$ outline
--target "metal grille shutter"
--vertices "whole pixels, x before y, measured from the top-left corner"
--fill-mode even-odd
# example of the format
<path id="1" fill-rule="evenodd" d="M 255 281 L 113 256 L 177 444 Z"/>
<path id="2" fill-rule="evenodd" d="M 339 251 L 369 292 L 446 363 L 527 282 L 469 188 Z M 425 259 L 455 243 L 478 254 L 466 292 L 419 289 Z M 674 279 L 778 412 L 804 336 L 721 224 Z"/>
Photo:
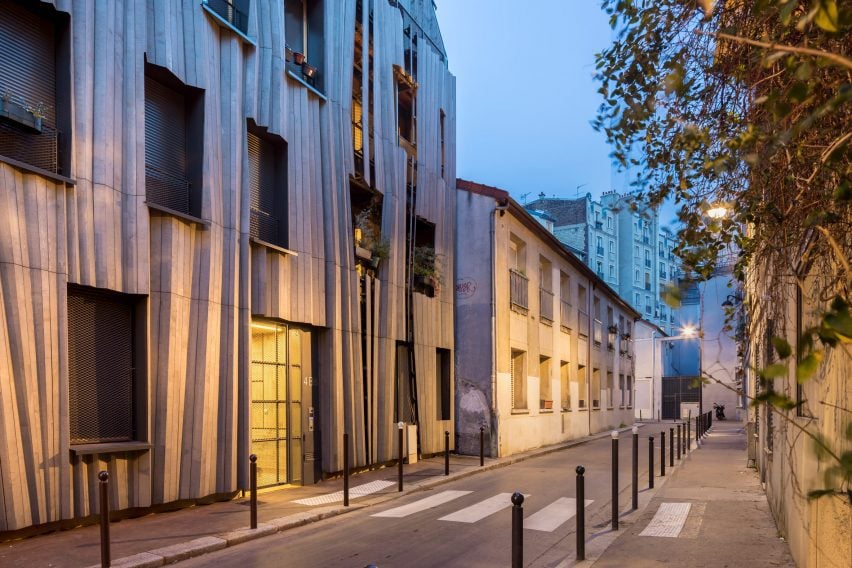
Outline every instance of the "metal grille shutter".
<path id="1" fill-rule="evenodd" d="M 247 132 L 247 141 L 249 165 L 250 205 L 251 209 L 250 230 L 251 236 L 275 244 L 279 243 L 279 220 L 275 205 L 275 174 L 274 167 L 275 153 L 273 145 L 255 134 Z"/>
<path id="2" fill-rule="evenodd" d="M 69 391 L 70 443 L 88 443 L 132 440 L 134 436 L 134 408 L 133 305 L 119 294 L 93 290 L 69 289 L 68 299 Z"/>
<path id="3" fill-rule="evenodd" d="M 149 201 L 185 213 L 189 213 L 190 207 L 189 191 L 190 185 L 186 178 L 187 165 L 186 116 L 184 96 L 146 76 L 145 83 L 145 148 L 146 170 L 146 196 Z"/>
<path id="4" fill-rule="evenodd" d="M 45 103 L 46 122 L 51 125 L 55 125 L 56 90 L 55 83 L 55 37 L 56 31 L 54 23 L 12 2 L 4 2 L 0 19 L 0 96 L 8 91 L 12 97 L 21 97 L 29 104 Z"/>

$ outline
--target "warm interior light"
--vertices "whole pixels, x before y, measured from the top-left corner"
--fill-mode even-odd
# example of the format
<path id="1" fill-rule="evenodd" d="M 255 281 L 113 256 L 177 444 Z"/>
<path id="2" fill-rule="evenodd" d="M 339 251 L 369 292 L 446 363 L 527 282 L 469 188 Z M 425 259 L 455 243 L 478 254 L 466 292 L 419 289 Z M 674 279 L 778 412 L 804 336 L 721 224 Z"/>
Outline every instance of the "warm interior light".
<path id="1" fill-rule="evenodd" d="M 265 325 L 253 322 L 250 326 L 253 329 L 275 332 L 280 331 L 277 327 L 269 325 Z"/>

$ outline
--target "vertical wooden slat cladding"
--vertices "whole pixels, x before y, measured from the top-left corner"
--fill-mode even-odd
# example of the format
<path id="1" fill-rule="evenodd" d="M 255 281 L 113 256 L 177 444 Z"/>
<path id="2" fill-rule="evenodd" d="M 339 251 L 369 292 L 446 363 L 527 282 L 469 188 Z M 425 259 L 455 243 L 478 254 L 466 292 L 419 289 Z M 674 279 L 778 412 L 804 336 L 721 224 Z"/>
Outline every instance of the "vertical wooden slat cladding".
<path id="1" fill-rule="evenodd" d="M 9 93 L 13 98 L 21 97 L 30 105 L 44 104 L 45 121 L 51 126 L 55 126 L 56 92 L 55 44 L 56 38 L 56 24 L 49 19 L 33 12 L 19 4 L 7 0 L 0 3 L 0 92 L 0 96 Z"/>

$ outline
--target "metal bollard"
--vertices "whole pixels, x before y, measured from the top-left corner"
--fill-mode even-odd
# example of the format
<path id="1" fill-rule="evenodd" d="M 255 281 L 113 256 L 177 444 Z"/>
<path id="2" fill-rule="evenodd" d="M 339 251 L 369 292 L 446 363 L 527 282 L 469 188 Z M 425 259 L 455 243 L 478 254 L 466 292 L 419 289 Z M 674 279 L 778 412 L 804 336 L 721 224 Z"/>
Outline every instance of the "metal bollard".
<path id="1" fill-rule="evenodd" d="M 632 440 L 632 485 L 632 510 L 638 510 L 638 464 L 639 460 L 638 455 L 638 427 L 634 426 L 632 430 L 633 435 Z"/>
<path id="2" fill-rule="evenodd" d="M 686 446 L 685 450 L 687 455 L 691 449 L 691 416 L 686 423 L 686 437 L 685 435 Z"/>
<path id="3" fill-rule="evenodd" d="M 349 487 L 350 483 L 349 474 L 350 467 L 349 466 L 349 451 L 348 434 L 343 432 L 343 505 L 348 508 L 349 504 Z"/>
<path id="4" fill-rule="evenodd" d="M 677 460 L 681 460 L 682 438 L 682 425 L 679 423 L 677 426 Z"/>
<path id="5" fill-rule="evenodd" d="M 660 438 L 661 441 L 660 446 L 660 456 L 661 458 L 660 463 L 661 467 L 661 471 L 660 475 L 665 477 L 665 431 L 662 431 Z"/>
<path id="6" fill-rule="evenodd" d="M 445 438 L 444 443 L 445 441 L 444 447 L 445 446 L 444 450 L 445 466 L 445 476 L 449 476 L 449 432 L 445 430 Z"/>
<path id="7" fill-rule="evenodd" d="M 674 446 L 675 442 L 674 431 L 673 427 L 669 429 L 669 458 L 670 462 L 669 465 L 672 469 L 674 466 Z"/>
<path id="8" fill-rule="evenodd" d="M 109 486 L 108 488 L 109 474 L 107 471 L 100 471 L 98 475 L 99 483 L 100 507 L 100 533 L 101 555 L 101 567 L 108 568 L 111 563 L 110 553 L 109 518 L 110 513 L 109 506 Z"/>
<path id="9" fill-rule="evenodd" d="M 708 412 L 708 429 L 712 427 L 712 412 Z"/>
<path id="10" fill-rule="evenodd" d="M 403 466 L 404 452 L 403 433 L 404 423 L 400 421 L 398 424 L 398 436 L 399 452 L 398 475 L 398 491 L 401 492 L 403 491 Z"/>
<path id="11" fill-rule="evenodd" d="M 515 492 L 510 499 L 513 504 L 512 515 L 512 568 L 522 568 L 523 564 L 523 506 L 524 496 L 519 492 Z"/>
<path id="12" fill-rule="evenodd" d="M 576 545 L 577 553 L 576 558 L 578 561 L 585 560 L 585 509 L 584 486 L 584 478 L 585 468 L 582 466 L 577 466 L 575 470 L 576 474 L 576 517 L 577 521 L 576 532 Z"/>
<path id="13" fill-rule="evenodd" d="M 255 454 L 251 454 L 249 460 L 250 458 L 250 529 L 257 529 L 257 463 L 256 465 L 257 457 Z"/>
<path id="14" fill-rule="evenodd" d="M 654 488 L 654 436 L 649 436 L 648 456 L 649 460 L 649 489 Z"/>
<path id="15" fill-rule="evenodd" d="M 484 426 L 480 426 L 480 467 L 484 466 Z"/>
<path id="16" fill-rule="evenodd" d="M 618 528 L 618 471 L 618 430 L 613 430 L 611 434 L 612 442 L 611 441 L 612 453 L 612 472 L 611 476 L 612 486 L 612 530 L 617 532 Z"/>

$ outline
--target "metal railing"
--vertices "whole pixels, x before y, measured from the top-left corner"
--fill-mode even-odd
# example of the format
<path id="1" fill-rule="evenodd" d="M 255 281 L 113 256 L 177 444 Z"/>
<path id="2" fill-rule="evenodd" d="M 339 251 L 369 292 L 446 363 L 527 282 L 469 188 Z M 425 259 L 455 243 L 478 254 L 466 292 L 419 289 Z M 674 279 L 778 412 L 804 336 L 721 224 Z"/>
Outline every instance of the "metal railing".
<path id="1" fill-rule="evenodd" d="M 525 311 L 528 310 L 529 303 L 528 300 L 528 285 L 529 281 L 527 277 L 516 269 L 509 269 L 510 283 L 510 303 L 511 307 Z"/>
<path id="2" fill-rule="evenodd" d="M 554 320 L 554 310 L 553 305 L 554 293 L 544 288 L 540 288 L 540 318 L 552 323 Z"/>
<path id="3" fill-rule="evenodd" d="M 280 242 L 280 234 L 279 229 L 280 221 L 275 217 L 267 212 L 256 209 L 251 209 L 250 214 L 250 236 L 275 245 L 284 246 L 285 243 Z"/>
<path id="4" fill-rule="evenodd" d="M 226 21 L 231 24 L 243 34 L 247 34 L 248 28 L 248 14 L 235 6 L 235 3 L 229 0 L 204 0 L 204 3 L 212 10 Z"/>
<path id="5" fill-rule="evenodd" d="M 570 320 L 571 304 L 566 300 L 560 298 L 560 323 L 561 327 L 570 330 Z"/>

